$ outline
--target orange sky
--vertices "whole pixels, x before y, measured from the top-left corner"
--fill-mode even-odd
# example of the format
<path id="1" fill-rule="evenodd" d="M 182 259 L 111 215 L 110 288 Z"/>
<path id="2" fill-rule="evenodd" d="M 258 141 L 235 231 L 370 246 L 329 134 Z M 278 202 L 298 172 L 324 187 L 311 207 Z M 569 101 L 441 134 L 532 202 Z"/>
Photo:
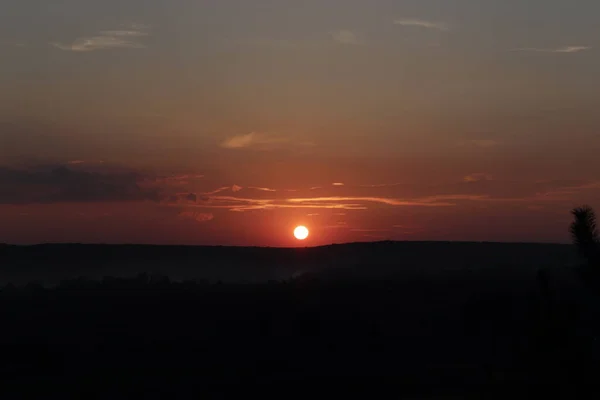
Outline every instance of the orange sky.
<path id="1" fill-rule="evenodd" d="M 423 1 L 304 0 L 300 1 L 241 0 L 184 2 L 67 0 L 51 4 L 41 0 L 7 0 L 0 22 L 0 243 L 70 242 L 267 245 L 272 246 L 312 245 L 361 240 L 445 240 L 568 241 L 569 209 L 584 204 L 600 207 L 600 102 L 598 1 L 567 8 L 559 0 Z M 291 232 L 300 223 L 312 230 L 307 242 L 296 243 Z"/>

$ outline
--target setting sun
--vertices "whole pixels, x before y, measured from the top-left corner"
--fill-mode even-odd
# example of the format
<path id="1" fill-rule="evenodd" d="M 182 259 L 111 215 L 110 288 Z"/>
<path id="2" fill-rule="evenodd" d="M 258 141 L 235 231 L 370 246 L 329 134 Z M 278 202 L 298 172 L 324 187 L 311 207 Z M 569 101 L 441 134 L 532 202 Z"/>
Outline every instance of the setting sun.
<path id="1" fill-rule="evenodd" d="M 294 231 L 294 235 L 296 239 L 300 240 L 304 240 L 308 237 L 309 233 L 309 230 L 304 226 L 297 226 Z"/>

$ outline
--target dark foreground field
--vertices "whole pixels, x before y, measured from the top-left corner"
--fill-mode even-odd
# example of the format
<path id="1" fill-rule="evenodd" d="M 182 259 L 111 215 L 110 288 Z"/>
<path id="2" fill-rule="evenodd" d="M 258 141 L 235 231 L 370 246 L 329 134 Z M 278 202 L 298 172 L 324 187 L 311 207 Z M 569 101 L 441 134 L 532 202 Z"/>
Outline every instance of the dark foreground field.
<path id="1" fill-rule="evenodd" d="M 572 398 L 579 391 L 590 391 L 599 371 L 593 351 L 593 333 L 583 334 L 580 306 L 561 297 L 545 295 L 534 275 L 521 279 L 484 270 L 460 269 L 431 274 L 362 278 L 307 276 L 278 283 L 248 284 L 211 284 L 191 281 L 179 283 L 151 275 L 97 281 L 71 280 L 51 289 L 35 286 L 4 288 L 0 294 L 1 398 L 31 397 L 48 398 L 59 392 L 63 398 L 195 398 L 202 395 L 260 395 L 269 392 L 289 398 L 307 389 L 312 397 L 357 395 L 379 395 L 385 390 L 419 399 L 438 395 L 481 398 L 489 396 L 557 394 L 559 386 Z"/>

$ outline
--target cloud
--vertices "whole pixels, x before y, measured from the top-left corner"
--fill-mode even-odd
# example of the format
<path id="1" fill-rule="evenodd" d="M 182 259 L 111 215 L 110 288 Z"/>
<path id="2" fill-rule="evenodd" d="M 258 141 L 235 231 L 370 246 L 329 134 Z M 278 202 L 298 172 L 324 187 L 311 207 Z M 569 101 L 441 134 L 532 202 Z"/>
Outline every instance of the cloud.
<path id="1" fill-rule="evenodd" d="M 359 187 L 372 188 L 378 188 L 391 187 L 405 185 L 402 183 L 392 183 L 388 184 L 373 184 L 363 185 L 359 185 Z"/>
<path id="2" fill-rule="evenodd" d="M 250 189 L 267 192 L 275 192 L 278 190 L 274 189 L 265 187 L 261 187 L 249 186 L 248 189 Z"/>
<path id="3" fill-rule="evenodd" d="M 144 48 L 146 47 L 139 39 L 149 35 L 149 26 L 138 24 L 130 24 L 121 29 L 100 31 L 97 35 L 79 38 L 70 44 L 66 44 L 52 41 L 51 45 L 64 51 L 83 52 L 88 52 L 97 50 L 101 50 L 121 48 Z"/>
<path id="4" fill-rule="evenodd" d="M 397 25 L 412 27 L 416 27 L 446 31 L 451 30 L 447 23 L 440 22 L 436 22 L 419 19 L 397 19 L 392 22 Z"/>
<path id="5" fill-rule="evenodd" d="M 269 145 L 283 143 L 289 141 L 285 138 L 271 136 L 269 135 L 252 132 L 251 133 L 235 136 L 228 139 L 221 143 L 221 147 L 232 149 L 236 149 L 254 147 L 265 145 Z"/>
<path id="6" fill-rule="evenodd" d="M 344 202 L 349 201 L 356 202 L 377 203 L 395 206 L 428 206 L 433 207 L 456 205 L 445 200 L 455 200 L 459 198 L 453 197 L 443 198 L 443 196 L 418 199 L 401 199 L 382 197 L 354 197 L 350 196 L 346 197 L 336 196 L 331 197 L 299 198 L 287 199 L 288 202 L 295 203 L 314 203 L 312 204 L 335 202 Z"/>
<path id="7" fill-rule="evenodd" d="M 536 52 L 555 53 L 575 53 L 592 49 L 592 47 L 588 46 L 564 46 L 566 47 L 552 48 L 518 48 L 510 50 L 512 51 Z"/>
<path id="8" fill-rule="evenodd" d="M 179 174 L 181 175 L 163 176 L 159 176 L 155 178 L 155 183 L 162 184 L 172 186 L 181 186 L 189 184 L 191 181 L 204 178 L 204 175 L 198 174 Z"/>
<path id="9" fill-rule="evenodd" d="M 367 208 L 364 205 L 356 203 L 320 204 L 293 204 L 288 200 L 243 198 L 232 196 L 210 196 L 203 199 L 203 203 L 196 205 L 201 208 L 213 208 L 228 209 L 231 211 L 239 212 L 259 210 L 288 209 L 334 209 L 357 210 L 363 210 Z"/>
<path id="10" fill-rule="evenodd" d="M 570 198 L 574 195 L 580 194 L 582 192 L 587 191 L 600 190 L 600 181 L 594 181 L 590 182 L 584 182 L 577 184 L 568 185 L 551 188 L 544 191 L 539 191 L 534 195 L 538 198 L 555 199 L 559 199 Z"/>
<path id="11" fill-rule="evenodd" d="M 259 193 L 248 190 L 246 196 L 237 196 L 238 192 L 233 192 L 232 187 L 226 186 L 203 196 L 199 202 L 190 206 L 209 209 L 222 209 L 236 212 L 277 210 L 279 209 L 306 210 L 311 213 L 318 213 L 322 210 L 331 210 L 340 214 L 349 211 L 357 211 L 381 207 L 438 208 L 471 206 L 475 203 L 480 206 L 498 204 L 520 204 L 524 206 L 535 204 L 547 204 L 571 201 L 581 195 L 595 195 L 600 188 L 600 181 L 555 181 L 540 184 L 523 181 L 499 181 L 489 173 L 477 172 L 464 176 L 461 181 L 434 185 L 424 184 L 403 186 L 393 192 L 388 191 L 383 195 L 371 195 L 367 192 L 360 193 L 352 192 L 348 194 L 333 196 L 328 193 L 320 196 L 291 195 L 287 197 L 271 195 L 272 192 Z M 370 185 L 377 187 L 384 187 L 381 185 Z M 228 192 L 226 196 L 220 192 Z"/>
<path id="12" fill-rule="evenodd" d="M 145 187 L 140 183 L 145 179 L 141 174 L 126 172 L 112 172 L 108 173 L 92 172 L 70 169 L 64 166 L 56 166 L 33 169 L 20 169 L 0 168 L 0 204 L 18 204 L 76 202 L 143 201 L 143 200 L 160 201 L 161 194 L 158 189 Z"/>
<path id="13" fill-rule="evenodd" d="M 492 180 L 492 176 L 490 174 L 482 173 L 474 173 L 464 177 L 463 180 L 465 182 L 473 182 L 484 181 L 488 181 Z"/>
<path id="14" fill-rule="evenodd" d="M 221 187 L 212 191 L 203 193 L 205 195 L 213 195 L 230 189 L 230 187 L 228 186 L 224 186 L 222 187 Z"/>
<path id="15" fill-rule="evenodd" d="M 0 40 L 0 46 L 20 47 L 24 47 L 27 45 L 23 42 L 22 42 L 14 40 Z"/>
<path id="16" fill-rule="evenodd" d="M 194 204 L 198 202 L 198 198 L 197 194 L 193 193 L 178 193 L 171 195 L 165 197 L 162 201 L 168 204 Z"/>
<path id="17" fill-rule="evenodd" d="M 225 191 L 230 190 L 235 193 L 236 192 L 243 190 L 243 187 L 233 184 L 235 185 L 229 186 L 224 186 L 208 192 L 203 193 L 203 195 L 208 195 L 208 196 L 217 194 Z"/>
<path id="18" fill-rule="evenodd" d="M 214 195 L 205 195 L 195 207 L 208 208 L 227 209 L 231 211 L 240 212 L 258 210 L 291 209 L 313 209 L 364 210 L 368 209 L 368 203 L 375 203 L 396 207 L 449 207 L 456 206 L 458 201 L 489 201 L 496 200 L 487 195 L 471 194 L 448 194 L 431 196 L 410 198 L 377 197 L 373 196 L 342 196 L 320 197 L 303 197 L 278 199 L 270 198 L 260 198 Z M 223 190 L 230 189 L 224 186 Z M 346 215 L 341 213 L 333 215 Z"/>
<path id="19" fill-rule="evenodd" d="M 323 229 L 341 229 L 345 230 L 349 228 L 343 224 L 339 224 L 337 225 L 327 225 L 320 227 Z"/>
<path id="20" fill-rule="evenodd" d="M 351 31 L 347 30 L 339 30 L 331 33 L 332 39 L 336 42 L 343 44 L 354 45 L 360 45 L 365 44 L 365 41 L 355 33 Z"/>
<path id="21" fill-rule="evenodd" d="M 214 219 L 214 215 L 211 213 L 204 213 L 192 211 L 184 211 L 179 214 L 179 217 L 191 219 L 198 222 L 205 222 L 210 221 Z"/>
<path id="22" fill-rule="evenodd" d="M 311 142 L 295 142 L 290 138 L 283 136 L 279 136 L 262 133 L 252 132 L 251 133 L 234 136 L 227 139 L 221 142 L 220 146 L 227 149 L 249 149 L 272 150 L 280 147 L 284 145 L 305 146 L 312 146 L 315 144 Z"/>
<path id="23" fill-rule="evenodd" d="M 345 186 L 345 184 L 341 182 L 336 182 L 332 183 L 332 186 Z"/>

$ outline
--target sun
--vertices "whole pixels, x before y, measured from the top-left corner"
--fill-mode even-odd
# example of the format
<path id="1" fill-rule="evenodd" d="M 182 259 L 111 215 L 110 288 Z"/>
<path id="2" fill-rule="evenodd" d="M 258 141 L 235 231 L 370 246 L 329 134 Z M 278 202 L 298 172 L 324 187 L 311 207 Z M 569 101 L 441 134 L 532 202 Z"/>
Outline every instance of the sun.
<path id="1" fill-rule="evenodd" d="M 309 234 L 309 230 L 304 226 L 297 226 L 294 230 L 294 237 L 299 240 L 304 240 L 307 238 Z"/>

